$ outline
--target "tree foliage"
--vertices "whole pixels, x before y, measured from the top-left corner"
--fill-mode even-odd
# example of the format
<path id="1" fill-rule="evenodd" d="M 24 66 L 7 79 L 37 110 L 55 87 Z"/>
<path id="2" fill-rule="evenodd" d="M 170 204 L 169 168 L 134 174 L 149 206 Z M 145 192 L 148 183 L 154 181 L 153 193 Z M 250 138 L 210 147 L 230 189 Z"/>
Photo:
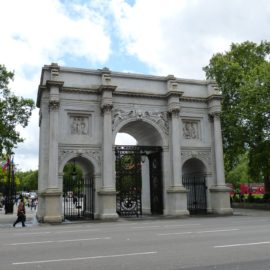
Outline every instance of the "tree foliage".
<path id="1" fill-rule="evenodd" d="M 38 171 L 36 170 L 32 171 L 31 169 L 30 171 L 22 172 L 16 172 L 15 175 L 16 190 L 19 191 L 26 191 L 37 190 L 38 188 Z"/>
<path id="2" fill-rule="evenodd" d="M 248 152 L 248 160 L 249 174 L 255 179 L 263 178 L 265 183 L 266 192 L 270 192 L 270 177 L 269 173 L 270 169 L 270 65 L 269 61 L 270 53 L 270 43 L 265 41 L 258 44 L 247 41 L 240 44 L 232 44 L 230 51 L 216 54 L 212 57 L 208 66 L 204 67 L 207 78 L 216 80 L 223 96 L 221 116 L 225 158 L 225 167 L 228 172 L 238 164 L 239 158 L 243 153 Z"/>
<path id="3" fill-rule="evenodd" d="M 71 163 L 67 163 L 64 168 L 63 185 L 64 192 L 73 191 L 74 193 L 78 193 L 78 186 L 81 191 L 83 188 L 83 174 L 82 170 L 79 165 L 75 164 L 70 162 Z M 74 173 L 75 175 L 75 181 L 73 181 L 72 176 Z"/>
<path id="4" fill-rule="evenodd" d="M 21 138 L 20 133 L 15 129 L 19 125 L 25 128 L 28 124 L 28 122 L 34 107 L 34 101 L 31 99 L 26 99 L 22 97 L 19 97 L 13 94 L 8 87 L 10 82 L 14 77 L 14 73 L 7 70 L 4 65 L 0 65 L 0 139 L 0 155 L 4 153 L 10 154 L 12 150 L 19 142 L 23 142 L 23 138 Z"/>
<path id="5" fill-rule="evenodd" d="M 248 153 L 239 156 L 239 161 L 238 163 L 233 169 L 226 173 L 226 178 L 227 182 L 233 184 L 234 187 L 239 188 L 240 184 L 243 183 L 250 183 L 257 182 L 250 178 L 250 177 L 248 169 Z"/>

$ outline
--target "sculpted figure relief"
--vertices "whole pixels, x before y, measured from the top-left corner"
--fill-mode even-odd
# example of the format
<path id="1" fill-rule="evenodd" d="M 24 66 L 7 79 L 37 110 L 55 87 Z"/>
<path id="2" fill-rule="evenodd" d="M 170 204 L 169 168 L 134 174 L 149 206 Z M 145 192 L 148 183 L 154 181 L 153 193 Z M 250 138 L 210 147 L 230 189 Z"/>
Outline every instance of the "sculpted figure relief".
<path id="1" fill-rule="evenodd" d="M 118 124 L 124 120 L 131 118 L 135 118 L 138 120 L 149 119 L 159 125 L 167 135 L 169 127 L 168 123 L 167 112 L 156 112 L 148 111 L 134 110 L 126 111 L 118 109 L 113 110 L 113 114 L 112 123 L 113 129 L 114 131 Z"/>
<path id="2" fill-rule="evenodd" d="M 76 116 L 77 117 L 73 116 L 75 117 L 71 117 L 71 134 L 78 135 L 84 135 L 88 134 L 88 128 L 87 119 L 86 117 Z"/>
<path id="3" fill-rule="evenodd" d="M 195 122 L 184 122 L 183 129 L 183 135 L 185 139 L 197 139 L 199 138 L 198 133 L 198 129 L 197 125 L 199 125 Z"/>

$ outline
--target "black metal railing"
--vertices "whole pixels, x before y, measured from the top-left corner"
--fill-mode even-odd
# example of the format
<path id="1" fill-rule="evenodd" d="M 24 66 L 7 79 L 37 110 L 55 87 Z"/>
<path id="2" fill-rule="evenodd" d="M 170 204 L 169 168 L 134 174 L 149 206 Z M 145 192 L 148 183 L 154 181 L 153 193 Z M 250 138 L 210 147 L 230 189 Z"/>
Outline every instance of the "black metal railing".
<path id="1" fill-rule="evenodd" d="M 187 189 L 188 193 L 187 192 L 188 209 L 191 215 L 192 214 L 206 214 L 207 212 L 207 199 L 206 192 L 207 188 L 206 184 L 206 180 L 205 176 L 191 175 L 187 175 L 189 176 L 183 176 L 182 180 L 183 182 L 184 187 Z"/>
<path id="2" fill-rule="evenodd" d="M 94 219 L 95 201 L 95 193 L 94 180 L 92 177 L 88 178 L 76 179 L 76 181 L 74 184 L 74 180 L 71 176 L 66 182 L 64 187 L 63 198 L 63 206 L 64 218 L 69 220 L 80 219 Z"/>

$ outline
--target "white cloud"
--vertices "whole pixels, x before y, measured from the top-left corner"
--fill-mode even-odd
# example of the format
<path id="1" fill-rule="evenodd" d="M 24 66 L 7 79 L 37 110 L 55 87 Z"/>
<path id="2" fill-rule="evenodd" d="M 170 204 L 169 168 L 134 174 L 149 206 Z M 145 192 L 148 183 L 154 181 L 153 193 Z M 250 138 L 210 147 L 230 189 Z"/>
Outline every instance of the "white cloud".
<path id="1" fill-rule="evenodd" d="M 270 1 L 264 0 L 259 2 L 251 0 L 228 0 L 224 1 L 208 0 L 201 1 L 197 0 L 137 0 L 133 6 L 129 5 L 122 0 L 113 0 L 112 9 L 115 15 L 117 26 L 127 52 L 134 55 L 152 68 L 153 72 L 161 75 L 174 74 L 181 77 L 196 78 L 204 78 L 202 67 L 208 64 L 209 60 L 214 53 L 221 52 L 229 49 L 229 45 L 233 42 L 241 42 L 247 40 L 258 42 L 262 40 L 269 39 L 269 34 L 268 30 L 270 26 L 269 16 L 270 6 Z"/>
<path id="2" fill-rule="evenodd" d="M 86 5 L 79 5 L 74 1 L 67 1 L 68 5 L 63 4 L 57 0 L 11 0 L 7 1 L 1 1 L 0 8 L 0 35 L 1 39 L 0 46 L 0 61 L 10 70 L 15 70 L 15 80 L 10 85 L 13 92 L 17 95 L 29 98 L 36 100 L 42 65 L 57 62 L 62 65 L 66 65 L 66 56 L 72 62 L 79 62 L 78 59 L 84 59 L 91 64 L 104 63 L 109 57 L 111 53 L 111 41 L 105 27 L 106 20 L 96 10 L 91 8 L 90 4 Z M 38 156 L 38 133 L 39 129 L 37 121 L 37 112 L 36 110 L 31 118 L 29 126 L 25 129 L 18 128 L 25 139 L 24 143 L 18 145 L 15 158 L 23 170 L 32 168 L 37 170 Z"/>
<path id="3" fill-rule="evenodd" d="M 127 56 L 126 66 L 122 66 L 122 71 L 133 70 L 132 58 L 145 64 L 144 69 L 150 68 L 151 73 L 161 75 L 173 74 L 179 77 L 200 79 L 205 77 L 201 67 L 208 64 L 210 58 L 215 53 L 227 50 L 232 42 L 241 42 L 247 40 L 258 42 L 269 39 L 270 18 L 270 2 L 266 0 L 200 0 L 135 0 L 131 6 L 124 0 L 24 0 L 1 1 L 0 8 L 0 64 L 5 64 L 9 70 L 15 70 L 15 80 L 11 85 L 13 91 L 20 96 L 36 99 L 42 65 L 57 62 L 61 65 L 70 65 L 81 67 L 81 59 L 92 68 L 97 65 L 110 67 L 110 55 L 115 60 L 120 52 L 122 59 Z M 38 157 L 38 114 L 36 109 L 28 127 L 20 132 L 25 139 L 25 143 L 19 145 L 15 157 L 22 169 L 37 169 Z"/>
<path id="4" fill-rule="evenodd" d="M 31 71 L 40 70 L 43 65 L 52 62 L 64 61 L 65 55 L 75 59 L 81 56 L 91 63 L 101 62 L 102 63 L 106 61 L 111 53 L 110 48 L 110 38 L 105 30 L 105 22 L 103 18 L 93 10 L 86 6 L 79 8 L 73 5 L 73 13 L 80 12 L 80 14 L 74 17 L 69 17 L 69 10 L 58 1 L 52 0 L 29 0 L 23 1 L 17 0 L 1 1 L 0 18 L 0 23 L 2 26 L 0 29 L 1 42 L 0 47 L 0 59 L 9 69 L 26 76 L 23 72 L 25 69 Z"/>
<path id="5" fill-rule="evenodd" d="M 28 127 L 24 129 L 20 127 L 16 128 L 20 133 L 22 138 L 25 139 L 23 143 L 18 144 L 18 148 L 14 149 L 15 154 L 14 161 L 16 165 L 17 163 L 17 168 L 23 170 L 23 171 L 30 170 L 34 170 L 38 168 L 38 160 L 39 138 L 39 130 L 38 126 L 39 116 L 39 110 L 35 109 L 30 120 Z"/>

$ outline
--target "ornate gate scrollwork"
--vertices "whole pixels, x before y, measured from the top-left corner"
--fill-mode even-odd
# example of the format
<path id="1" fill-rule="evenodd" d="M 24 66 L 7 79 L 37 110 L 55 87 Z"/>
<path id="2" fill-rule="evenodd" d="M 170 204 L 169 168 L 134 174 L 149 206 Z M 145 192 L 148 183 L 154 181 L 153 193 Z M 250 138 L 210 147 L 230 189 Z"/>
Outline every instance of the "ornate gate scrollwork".
<path id="1" fill-rule="evenodd" d="M 141 168 L 142 156 L 147 154 L 146 152 L 151 153 L 146 155 L 149 157 L 150 174 L 151 206 L 152 214 L 161 214 L 163 206 L 162 193 L 161 166 L 160 162 L 161 158 L 160 154 L 162 150 L 161 147 L 135 146 L 115 146 L 116 162 L 116 171 L 117 209 L 117 213 L 121 216 L 138 216 L 142 215 L 142 175 Z"/>

